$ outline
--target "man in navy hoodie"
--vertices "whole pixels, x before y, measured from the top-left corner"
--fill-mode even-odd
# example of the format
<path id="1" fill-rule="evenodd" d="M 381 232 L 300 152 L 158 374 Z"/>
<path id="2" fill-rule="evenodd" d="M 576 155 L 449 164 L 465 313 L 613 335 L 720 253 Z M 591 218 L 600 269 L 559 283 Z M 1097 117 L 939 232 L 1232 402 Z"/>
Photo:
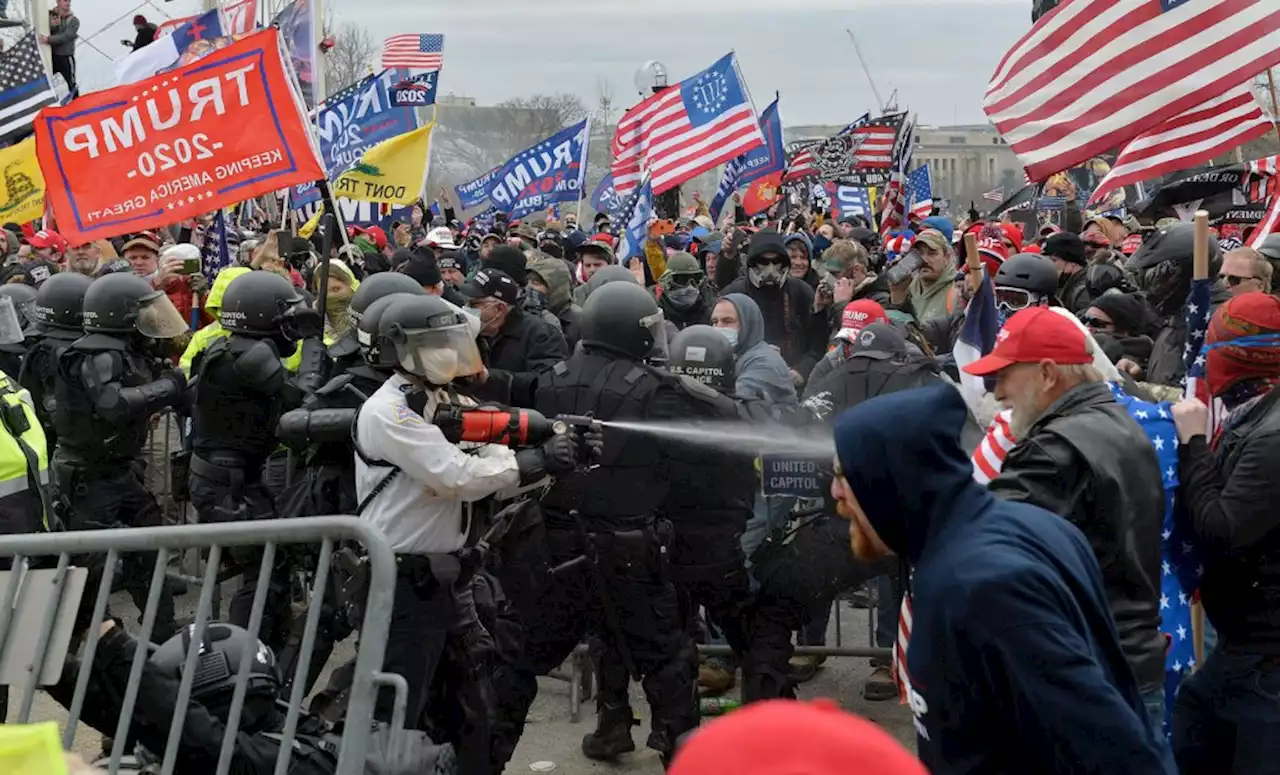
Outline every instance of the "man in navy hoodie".
<path id="1" fill-rule="evenodd" d="M 1111 773 L 1172 775 L 1175 771 L 1163 741 L 1157 740 L 1146 721 L 1138 686 L 1120 646 L 1096 559 L 1084 535 L 1070 523 L 1038 507 L 999 500 L 972 479 L 972 464 L 958 442 L 967 415 L 964 402 L 955 389 L 941 384 L 874 398 L 842 413 L 835 430 L 838 471 L 831 489 L 841 515 L 850 520 L 851 546 L 864 562 L 895 554 L 914 568 L 911 635 L 902 679 L 916 723 L 919 755 L 934 775 L 961 773 Z"/>

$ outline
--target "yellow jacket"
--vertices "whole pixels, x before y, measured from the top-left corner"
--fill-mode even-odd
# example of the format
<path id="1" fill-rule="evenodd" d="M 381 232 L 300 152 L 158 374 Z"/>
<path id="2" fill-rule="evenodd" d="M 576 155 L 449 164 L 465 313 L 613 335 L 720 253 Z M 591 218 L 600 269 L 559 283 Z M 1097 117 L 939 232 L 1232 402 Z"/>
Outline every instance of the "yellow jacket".
<path id="1" fill-rule="evenodd" d="M 189 344 L 180 359 L 179 366 L 189 379 L 195 357 L 209 346 L 215 339 L 228 336 L 229 332 L 222 326 L 218 319 L 224 294 L 231 281 L 254 270 L 245 267 L 230 267 L 219 272 L 209 293 L 205 307 L 209 314 L 215 318 L 214 322 L 202 328 L 194 333 Z M 299 345 L 291 356 L 283 361 L 289 371 L 297 371 L 301 362 L 301 346 Z"/>

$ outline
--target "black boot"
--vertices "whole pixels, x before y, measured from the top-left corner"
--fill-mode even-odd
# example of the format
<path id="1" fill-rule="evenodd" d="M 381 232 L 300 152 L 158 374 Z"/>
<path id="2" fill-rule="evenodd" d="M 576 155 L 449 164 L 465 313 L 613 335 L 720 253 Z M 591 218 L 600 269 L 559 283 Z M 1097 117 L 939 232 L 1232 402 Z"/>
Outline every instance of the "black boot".
<path id="1" fill-rule="evenodd" d="M 583 754 L 590 759 L 598 761 L 613 761 L 622 754 L 635 751 L 635 745 L 631 735 L 631 728 L 636 725 L 632 710 L 627 704 L 617 705 L 601 703 L 598 712 L 598 721 L 596 731 L 583 737 L 582 746 Z"/>

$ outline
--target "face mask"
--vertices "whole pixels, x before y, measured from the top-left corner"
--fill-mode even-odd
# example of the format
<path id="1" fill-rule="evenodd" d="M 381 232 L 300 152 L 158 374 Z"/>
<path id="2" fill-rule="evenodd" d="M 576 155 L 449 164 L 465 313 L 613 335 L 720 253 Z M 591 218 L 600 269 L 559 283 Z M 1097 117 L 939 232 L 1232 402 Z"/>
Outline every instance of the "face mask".
<path id="1" fill-rule="evenodd" d="M 737 329 L 727 328 L 719 328 L 718 330 L 728 341 L 735 349 L 738 344 L 738 337 L 739 333 Z"/>
<path id="2" fill-rule="evenodd" d="M 694 286 L 685 286 L 672 289 L 666 293 L 666 297 L 671 305 L 675 308 L 681 310 L 686 310 L 693 306 L 699 298 L 699 289 Z"/>
<path id="3" fill-rule="evenodd" d="M 548 300 L 545 294 L 532 288 L 527 288 L 525 293 L 524 306 L 527 311 L 534 313 L 540 312 L 548 308 Z"/>
<path id="4" fill-rule="evenodd" d="M 432 385 L 448 385 L 457 375 L 458 363 L 457 353 L 452 349 L 445 348 L 426 351 L 418 350 L 417 359 L 419 363 L 419 375 Z"/>
<path id="5" fill-rule="evenodd" d="M 786 274 L 782 264 L 764 263 L 748 267 L 748 279 L 754 287 L 780 287 Z"/>

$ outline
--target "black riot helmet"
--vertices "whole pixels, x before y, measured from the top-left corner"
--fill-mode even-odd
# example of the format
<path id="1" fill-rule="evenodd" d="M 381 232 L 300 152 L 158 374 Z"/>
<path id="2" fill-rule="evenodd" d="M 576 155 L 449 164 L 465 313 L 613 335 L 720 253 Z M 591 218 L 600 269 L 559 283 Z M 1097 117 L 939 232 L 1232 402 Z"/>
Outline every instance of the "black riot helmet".
<path id="1" fill-rule="evenodd" d="M 722 393 L 732 393 L 735 385 L 735 360 L 734 347 L 720 331 L 708 325 L 693 325 L 679 332 L 669 344 L 670 354 L 667 367 L 672 374 L 690 377 Z"/>
<path id="2" fill-rule="evenodd" d="M 1128 261 L 1128 267 L 1134 273 L 1136 282 L 1140 289 L 1146 292 L 1149 301 L 1159 314 L 1166 317 L 1179 314 L 1189 294 L 1193 271 L 1195 236 L 1195 225 L 1188 223 L 1177 223 L 1162 228 L 1147 239 Z M 1221 248 L 1212 236 L 1209 241 L 1209 277 L 1215 277 L 1221 261 Z"/>
<path id="3" fill-rule="evenodd" d="M 340 339 L 328 348 L 329 354 L 334 357 L 345 357 L 353 354 L 367 344 L 359 335 L 362 318 L 371 305 L 391 295 L 400 294 L 425 295 L 425 291 L 419 283 L 407 275 L 399 272 L 379 272 L 368 277 L 353 294 L 347 312 L 350 322 L 350 326 Z M 376 335 L 376 322 L 369 332 L 369 345 Z"/>
<path id="4" fill-rule="evenodd" d="M 230 704 L 242 658 L 247 651 L 251 654 L 246 695 L 247 700 L 258 699 L 272 702 L 277 698 L 282 686 L 275 655 L 270 648 L 241 627 L 225 623 L 211 622 L 206 626 L 201 643 L 194 645 L 198 650 L 190 695 L 224 721 Z M 189 625 L 161 645 L 150 658 L 150 662 L 171 676 L 181 676 L 189 651 L 193 646 L 194 625 Z"/>
<path id="5" fill-rule="evenodd" d="M 281 335 L 297 308 L 305 303 L 304 298 L 288 280 L 272 272 L 262 271 L 251 271 L 232 280 L 225 290 L 219 314 L 219 319 L 223 327 L 234 334 L 263 338 Z"/>
<path id="6" fill-rule="evenodd" d="M 364 311 L 356 331 L 356 339 L 359 349 L 367 363 L 376 367 L 387 365 L 394 365 L 394 359 L 390 359 L 388 363 L 384 364 L 381 357 L 381 350 L 378 344 L 378 329 L 383 313 L 397 301 L 426 295 L 419 286 L 419 293 L 393 293 L 373 301 Z"/>
<path id="7" fill-rule="evenodd" d="M 649 291 L 635 283 L 611 282 L 594 290 L 585 303 L 581 318 L 581 339 L 584 345 L 606 349 L 623 356 L 635 359 L 666 356 L 666 331 L 664 319 L 655 299 Z"/>
<path id="8" fill-rule="evenodd" d="M 422 295 L 398 299 L 382 312 L 378 325 L 377 343 L 381 365 L 394 367 L 403 372 L 422 378 L 432 385 L 443 386 L 457 378 L 480 373 L 484 368 L 476 341 L 481 326 L 480 321 L 438 296 Z"/>
<path id="9" fill-rule="evenodd" d="M 84 330 L 88 333 L 123 335 L 135 333 L 154 339 L 170 339 L 188 330 L 187 322 L 164 293 L 153 288 L 148 282 L 133 274 L 124 272 L 105 275 L 93 281 L 85 293 L 83 304 Z"/>
<path id="10" fill-rule="evenodd" d="M 994 278 L 994 287 L 999 288 L 1015 288 L 1047 296 L 1051 296 L 1056 293 L 1058 284 L 1058 273 L 1052 260 L 1042 255 L 1030 253 L 1019 253 L 1009 258 L 1001 265 Z"/>
<path id="11" fill-rule="evenodd" d="M 35 320 L 34 309 L 37 298 L 36 289 L 25 284 L 18 283 L 0 284 L 0 296 L 9 298 L 12 302 L 18 317 L 19 324 L 25 329 Z"/>
<path id="12" fill-rule="evenodd" d="M 83 304 L 86 292 L 94 280 L 84 275 L 73 272 L 63 272 L 54 275 L 41 284 L 37 292 L 33 314 L 35 321 L 43 328 L 72 331 L 80 331 L 83 327 Z"/>

